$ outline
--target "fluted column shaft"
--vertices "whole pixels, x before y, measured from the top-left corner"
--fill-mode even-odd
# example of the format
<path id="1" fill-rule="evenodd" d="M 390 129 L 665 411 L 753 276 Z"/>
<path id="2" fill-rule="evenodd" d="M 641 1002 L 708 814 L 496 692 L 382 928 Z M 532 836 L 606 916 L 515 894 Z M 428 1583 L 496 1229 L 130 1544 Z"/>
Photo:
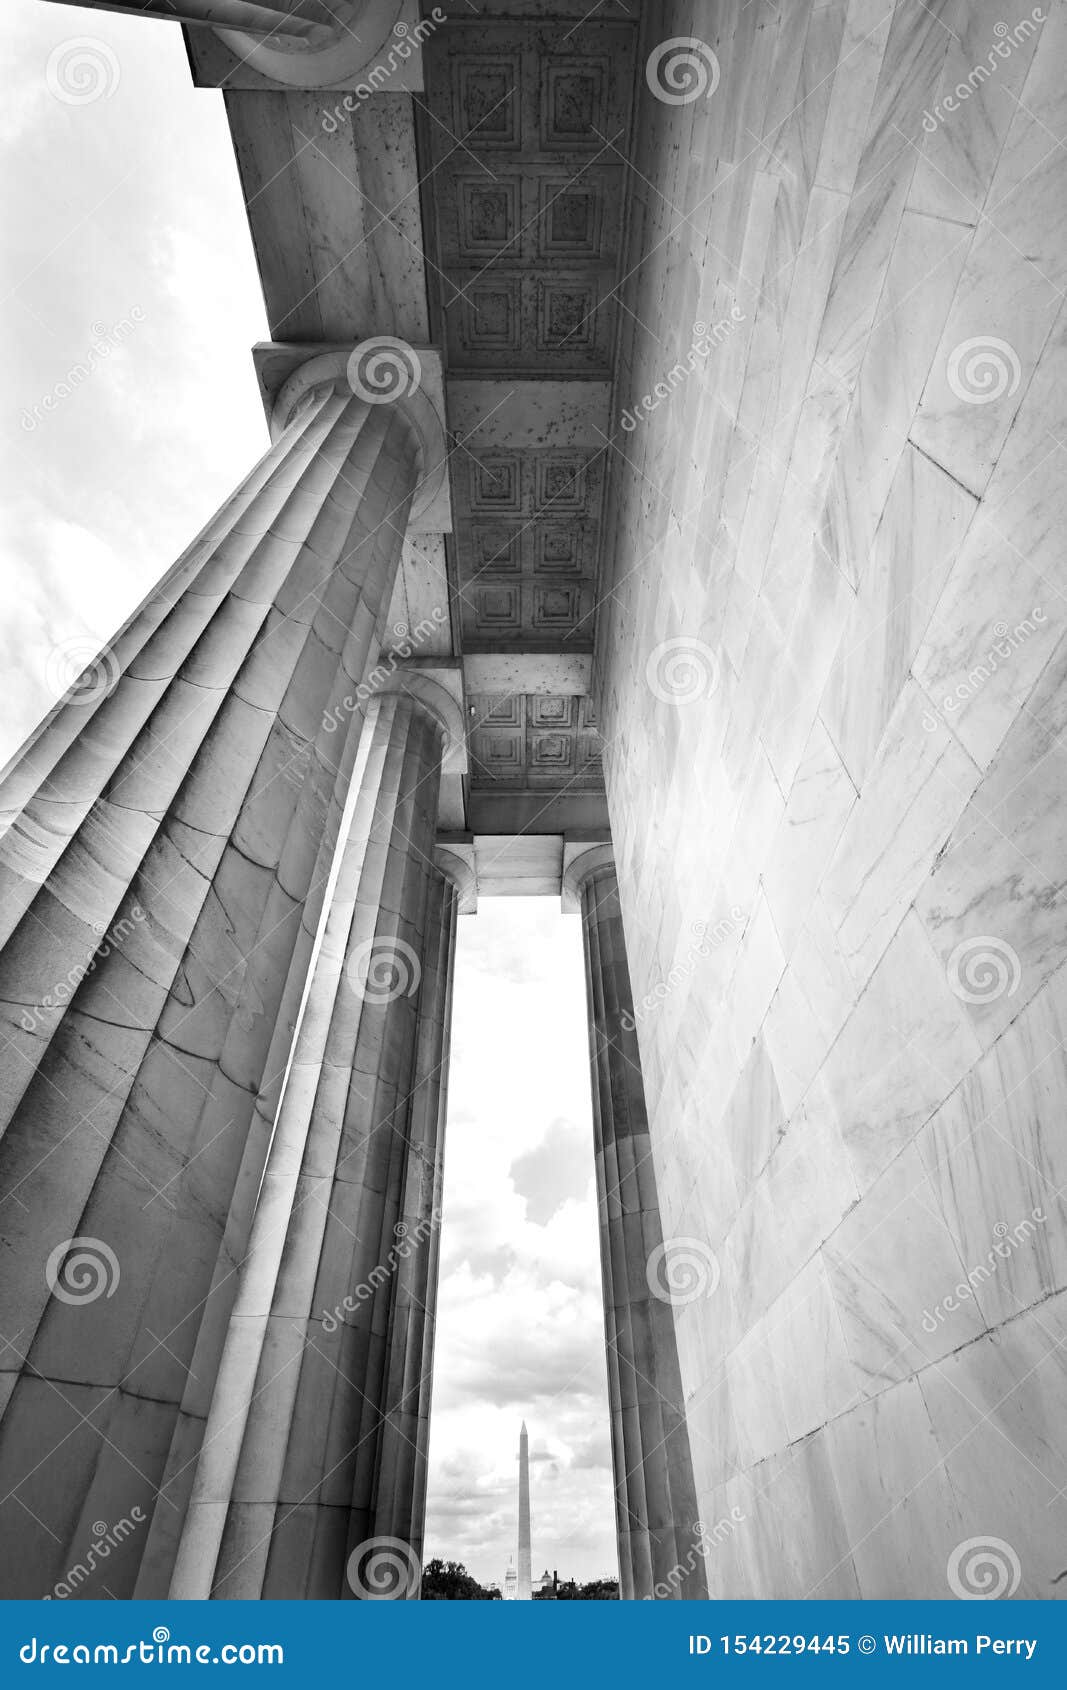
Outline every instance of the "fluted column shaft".
<path id="1" fill-rule="evenodd" d="M 431 878 L 409 1123 L 393 1300 L 389 1329 L 389 1366 L 373 1489 L 364 1519 L 364 1495 L 354 1497 L 354 1528 L 358 1540 L 392 1538 L 410 1545 L 413 1556 L 422 1564 L 444 1168 L 444 1143 L 458 897 L 451 880 L 439 871 Z"/>
<path id="2" fill-rule="evenodd" d="M 612 866 L 601 866 L 583 878 L 580 889 L 588 1000 L 596 1168 L 621 1589 L 622 1598 L 704 1598 L 707 1590 L 672 1308 L 651 1291 L 649 1269 L 663 1243 L 617 881 Z"/>
<path id="3" fill-rule="evenodd" d="M 326 0 L 253 0 L 59 0 L 64 4 L 95 10 L 109 11 L 217 27 L 243 30 L 252 33 L 300 38 L 336 28 L 336 20 Z"/>
<path id="4" fill-rule="evenodd" d="M 195 37 L 212 29 L 234 60 L 232 70 L 211 72 L 232 88 L 235 73 L 241 83 L 251 74 L 276 87 L 304 89 L 358 88 L 362 72 L 384 62 L 381 75 L 410 58 L 412 72 L 418 76 L 419 50 L 426 25 L 417 23 L 410 29 L 402 16 L 406 0 L 57 0 L 86 9 L 168 20 L 194 26 Z M 78 84 L 78 56 L 73 51 L 69 61 L 61 59 L 57 72 L 61 79 Z M 199 60 L 201 47 L 211 45 L 197 41 L 193 51 Z M 76 49 L 78 40 L 65 44 Z"/>
<path id="5" fill-rule="evenodd" d="M 417 1075 L 419 1003 L 438 872 L 432 863 L 444 729 L 419 702 L 392 693 L 369 704 L 356 766 L 358 796 L 302 1014 L 210 1414 L 171 1594 L 183 1598 L 337 1597 L 354 1593 L 345 1578 L 349 1555 L 365 1538 L 375 1489 L 382 1422 L 388 1403 L 395 1287 L 406 1175 L 411 1167 L 412 1096 Z M 429 968 L 438 966 L 431 932 Z"/>
<path id="6" fill-rule="evenodd" d="M 7 1047 L 0 1093 L 0 1223 L 6 1268 L 0 1291 L 0 1329 L 16 1343 L 0 1357 L 0 1531 L 19 1540 L 15 1594 L 41 1595 L 92 1540 L 92 1524 L 137 1509 L 151 1521 L 108 1559 L 106 1585 L 117 1595 L 163 1592 L 248 1227 L 359 738 L 359 721 L 344 705 L 376 658 L 416 481 L 417 445 L 400 411 L 323 388 L 311 392 L 284 434 L 8 769 L 0 793 L 7 829 L 0 842 L 0 1027 Z M 87 1238 L 96 1267 L 86 1279 L 64 1242 Z"/>

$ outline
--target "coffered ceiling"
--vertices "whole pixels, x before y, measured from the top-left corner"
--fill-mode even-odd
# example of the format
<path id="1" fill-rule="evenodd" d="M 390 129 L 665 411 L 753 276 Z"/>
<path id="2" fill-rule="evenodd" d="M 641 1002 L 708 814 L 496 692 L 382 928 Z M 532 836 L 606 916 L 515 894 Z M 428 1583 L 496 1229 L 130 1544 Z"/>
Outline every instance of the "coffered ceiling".
<path id="1" fill-rule="evenodd" d="M 235 60 L 211 30 L 186 29 L 196 80 L 223 89 L 273 340 L 256 358 L 269 411 L 271 363 L 297 356 L 302 345 L 344 345 L 381 333 L 441 351 L 427 358 L 441 374 L 450 448 L 451 533 L 421 535 L 406 550 L 389 629 L 430 628 L 419 657 L 462 666 L 472 740 L 466 824 L 477 835 L 600 829 L 607 823 L 595 720 L 588 688 L 596 632 L 620 258 L 624 227 L 637 23 L 601 21 L 577 0 L 479 0 L 421 11 L 437 18 L 417 57 L 371 92 L 278 90 Z"/>
<path id="2" fill-rule="evenodd" d="M 431 323 L 444 347 L 450 423 L 459 446 L 453 460 L 453 549 L 464 651 L 591 652 L 593 648 L 616 312 L 635 43 L 633 24 L 493 21 L 484 17 L 441 27 L 424 46 L 425 93 L 417 108 Z M 471 783 L 474 788 L 597 788 L 602 779 L 591 700 L 586 697 L 504 696 L 474 698 Z"/>

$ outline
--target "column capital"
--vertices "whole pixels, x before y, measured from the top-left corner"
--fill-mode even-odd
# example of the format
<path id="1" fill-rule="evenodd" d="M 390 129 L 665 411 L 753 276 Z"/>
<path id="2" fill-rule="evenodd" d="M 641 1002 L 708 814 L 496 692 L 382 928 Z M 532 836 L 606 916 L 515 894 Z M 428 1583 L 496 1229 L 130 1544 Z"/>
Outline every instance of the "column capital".
<path id="1" fill-rule="evenodd" d="M 581 913 L 581 893 L 588 881 L 598 874 L 616 874 L 616 869 L 613 848 L 610 843 L 564 844 L 564 862 L 561 889 L 561 909 L 563 914 Z"/>
<path id="2" fill-rule="evenodd" d="M 435 849 L 435 863 L 456 890 L 458 897 L 457 909 L 460 914 L 477 913 L 477 876 L 473 858 L 473 847 L 458 847 L 437 845 Z M 469 856 L 460 853 L 464 850 L 469 851 Z"/>
<path id="3" fill-rule="evenodd" d="M 398 666 L 379 684 L 375 685 L 373 694 L 366 706 L 367 717 L 387 697 L 400 695 L 417 702 L 441 727 L 445 741 L 441 764 L 442 775 L 465 774 L 468 767 L 466 726 L 461 699 L 455 696 L 455 678 L 460 672 L 454 669 Z"/>
<path id="4" fill-rule="evenodd" d="M 377 63 L 384 50 L 399 61 L 417 55 L 423 33 L 404 30 L 393 39 L 406 0 L 330 0 L 331 24 L 301 39 L 215 26 L 215 32 L 239 60 L 266 77 L 285 86 L 307 89 L 359 87 L 361 73 Z M 386 67 L 381 81 L 386 82 L 390 68 Z M 368 92 L 379 86 L 375 79 Z"/>
<path id="5" fill-rule="evenodd" d="M 447 470 L 448 448 L 441 353 L 434 347 L 416 347 L 395 336 L 374 335 L 354 344 L 326 344 L 260 343 L 252 351 L 267 411 L 272 442 L 279 439 L 310 392 L 325 387 L 359 398 L 372 405 L 396 406 L 413 430 L 417 447 L 418 480 L 408 524 L 408 532 L 451 533 L 452 522 Z"/>
<path id="6" fill-rule="evenodd" d="M 300 89 L 351 89 L 363 100 L 387 85 L 390 78 L 410 60 L 418 65 L 423 41 L 440 20 L 435 16 L 409 26 L 403 16 L 407 0 L 62 0 L 78 7 L 155 17 L 213 32 L 243 64 L 278 85 Z"/>

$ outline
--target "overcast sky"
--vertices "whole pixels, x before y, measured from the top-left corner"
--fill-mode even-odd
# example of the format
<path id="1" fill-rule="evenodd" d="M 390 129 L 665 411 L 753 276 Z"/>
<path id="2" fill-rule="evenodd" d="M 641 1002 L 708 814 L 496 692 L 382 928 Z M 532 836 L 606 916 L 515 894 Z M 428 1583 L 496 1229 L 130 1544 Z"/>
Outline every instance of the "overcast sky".
<path id="1" fill-rule="evenodd" d="M 4 707 L 0 715 L 0 762 L 4 761 L 222 501 L 268 444 L 248 349 L 268 333 L 220 93 L 193 89 L 177 26 L 25 0 L 5 0 L 1 125 L 6 398 L 0 533 Z M 460 923 L 428 1522 L 427 1553 L 461 1559 L 483 1580 L 500 1576 L 515 1542 L 518 1430 L 523 1417 L 530 1428 L 534 1566 L 586 1578 L 616 1571 L 592 1160 L 580 927 L 550 900 L 492 900 Z M 84 104 L 56 96 L 65 77 L 55 50 L 85 38 L 102 93 Z M 91 379 L 70 384 L 71 370 L 92 362 Z"/>

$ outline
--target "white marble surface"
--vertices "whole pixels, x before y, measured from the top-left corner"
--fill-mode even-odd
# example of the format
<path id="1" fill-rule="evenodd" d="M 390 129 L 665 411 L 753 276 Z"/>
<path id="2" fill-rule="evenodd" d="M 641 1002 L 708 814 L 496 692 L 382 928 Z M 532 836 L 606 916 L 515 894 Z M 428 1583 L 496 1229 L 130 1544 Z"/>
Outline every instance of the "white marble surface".
<path id="1" fill-rule="evenodd" d="M 864 1190 L 903 1148 L 980 1056 L 981 1047 L 961 1004 L 948 988 L 944 973 L 914 910 L 904 919 L 824 1065 L 822 1076 L 842 1122 L 842 1129 L 860 1188 Z"/>
<path id="2" fill-rule="evenodd" d="M 861 1594 L 882 1599 L 949 1597 L 945 1574 L 947 1556 L 965 1536 L 957 1501 L 918 1381 L 912 1378 L 854 1407 L 835 1421 L 829 1432 L 831 1462 L 852 1547 Z M 827 1593 L 818 1587 L 812 1594 L 821 1598 Z"/>
<path id="3" fill-rule="evenodd" d="M 1067 434 L 1067 313 L 1062 310 L 987 487 L 979 511 L 962 544 L 914 662 L 914 672 L 939 713 L 982 769 L 987 768 L 1061 638 L 1067 582 L 1062 537 L 1067 505 L 1061 443 Z"/>
<path id="4" fill-rule="evenodd" d="M 1061 535 L 1065 236 L 1063 6 L 932 130 L 928 115 L 1001 33 L 994 0 L 839 0 L 787 9 L 737 0 L 713 20 L 723 79 L 707 109 L 649 110 L 638 163 L 655 188 L 642 195 L 642 241 L 662 244 L 632 279 L 635 317 L 675 322 L 735 291 L 747 314 L 710 382 L 692 385 L 674 422 L 658 417 L 626 443 L 635 482 L 620 484 L 603 703 L 611 821 L 626 862 L 624 912 L 638 990 L 670 964 L 693 917 L 743 907 L 744 922 L 642 1034 L 657 1174 L 673 1225 L 713 1229 L 723 1276 L 716 1305 L 679 1311 L 679 1343 L 702 1498 L 743 1497 L 754 1518 L 708 1565 L 713 1591 L 726 1595 L 946 1595 L 946 1561 L 966 1535 L 1012 1535 L 1025 1562 L 1022 1468 L 1000 1458 L 1005 1432 L 1043 1468 L 1038 1391 L 1015 1380 L 1020 1414 L 974 1425 L 946 1395 L 1061 1293 L 1065 1269 L 1061 1199 L 971 1296 L 953 1296 L 1004 1223 L 1015 1229 L 1064 1178 L 1061 1028 L 1067 665 Z M 712 646 L 722 670 L 713 696 L 664 726 L 643 682 L 649 651 L 682 628 Z M 991 339 L 1008 343 L 1006 391 L 960 390 L 971 359 Z M 658 351 L 627 322 L 623 364 L 637 393 L 656 380 Z M 998 994 L 970 991 L 969 958 L 993 942 L 1014 985 Z M 707 9 L 686 4 L 662 15 L 665 33 L 703 35 Z M 1012 654 L 976 686 L 977 665 L 1005 623 Z M 1055 1595 L 1044 1570 L 1023 1567 L 1025 1593 Z M 1032 1532 L 1042 1556 L 1054 1532 Z"/>
<path id="5" fill-rule="evenodd" d="M 932 462 L 911 446 L 905 446 L 896 464 L 876 533 L 864 544 L 862 533 L 853 533 L 851 556 L 858 559 L 858 588 L 822 704 L 822 716 L 857 788 L 865 783 L 903 689 L 915 654 L 968 532 L 978 502 Z M 871 499 L 868 487 L 856 476 L 849 475 L 849 509 L 877 506 L 877 486 Z"/>
<path id="6" fill-rule="evenodd" d="M 763 878 L 765 892 L 786 956 L 792 954 L 815 893 L 857 797 L 856 789 L 822 721 L 816 717 L 778 828 Z"/>
<path id="7" fill-rule="evenodd" d="M 937 1194 L 914 1144 L 897 1157 L 833 1234 L 824 1251 L 826 1269 L 859 1388 L 872 1396 L 984 1332 L 987 1323 L 975 1301 L 963 1302 L 957 1312 L 939 1319 L 940 1304 L 959 1282 L 964 1266 L 937 1202 Z"/>
<path id="8" fill-rule="evenodd" d="M 1067 17 L 1062 6 L 1052 6 L 1008 131 L 953 305 L 949 313 L 911 437 L 971 489 L 980 493 L 985 487 L 1031 380 L 1060 305 L 1067 266 L 1067 214 L 1057 141 L 1066 128 L 1067 92 L 1062 72 L 1067 40 Z M 987 402 L 975 403 L 971 393 L 954 391 L 950 379 L 951 354 L 963 341 L 993 337 L 1009 350 L 998 352 L 997 381 Z"/>
<path id="9" fill-rule="evenodd" d="M 929 726 L 929 702 L 919 686 L 909 679 L 890 718 L 860 798 L 846 824 L 822 883 L 821 893 L 840 940 L 842 952 L 859 989 L 865 985 L 927 876 L 937 855 L 980 781 L 980 771 L 948 730 L 939 721 Z"/>
<path id="10" fill-rule="evenodd" d="M 1051 15 L 1052 6 L 1020 7 L 1007 19 L 1002 0 L 966 0 L 955 8 L 950 23 L 952 32 L 935 98 L 930 107 L 908 204 L 931 215 L 971 226 L 978 221 L 1004 141 L 1015 115 L 1043 25 L 1041 19 Z"/>
<path id="11" fill-rule="evenodd" d="M 1067 724 L 1067 640 L 1062 640 L 949 838 L 933 872 L 915 904 L 937 952 L 947 966 L 960 946 L 994 951 L 1001 959 L 1004 987 L 964 1004 L 984 1045 L 990 1043 L 1010 1022 L 1064 958 L 1065 907 L 1061 896 L 1064 855 L 1067 753 L 1063 737 Z"/>

